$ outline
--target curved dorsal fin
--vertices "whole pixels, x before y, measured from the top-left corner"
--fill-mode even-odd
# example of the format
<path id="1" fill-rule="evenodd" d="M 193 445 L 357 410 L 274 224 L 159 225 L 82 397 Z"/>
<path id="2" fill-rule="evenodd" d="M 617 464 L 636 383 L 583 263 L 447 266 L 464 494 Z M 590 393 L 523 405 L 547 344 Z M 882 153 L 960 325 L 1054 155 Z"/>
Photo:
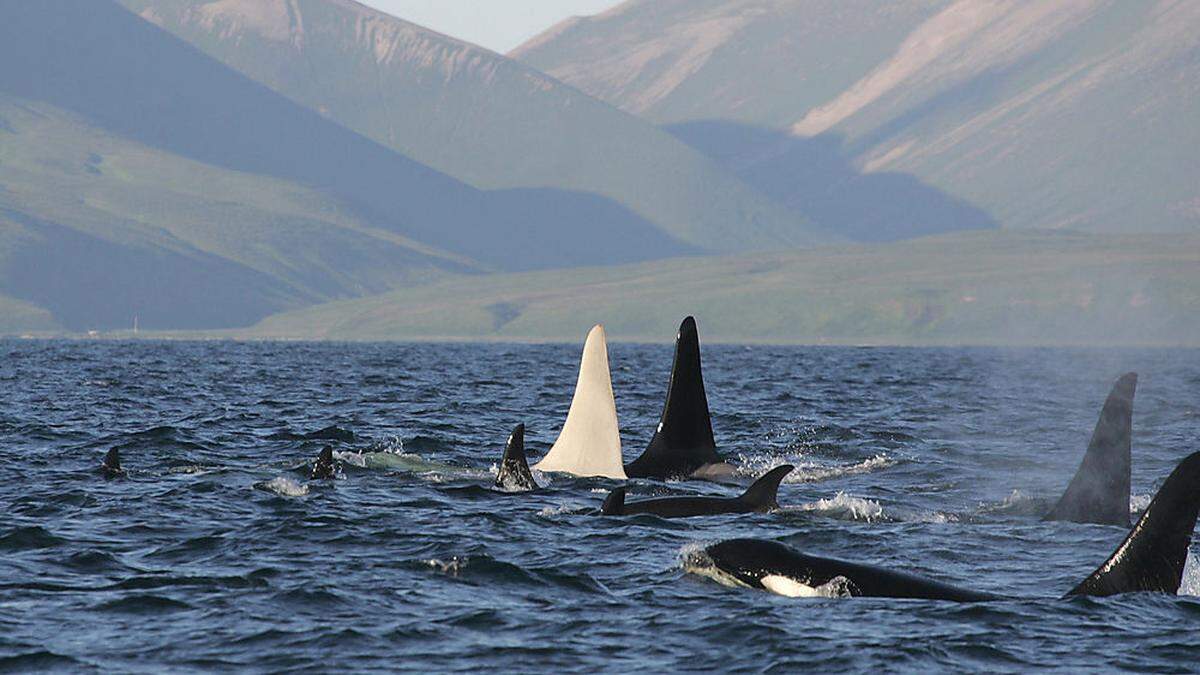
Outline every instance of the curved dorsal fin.
<path id="1" fill-rule="evenodd" d="M 495 486 L 513 490 L 533 490 L 538 488 L 527 463 L 524 447 L 525 424 L 521 423 L 516 425 L 508 439 L 495 481 Z"/>
<path id="2" fill-rule="evenodd" d="M 1187 457 L 1177 466 L 1158 491 L 1151 503 L 1127 537 L 1106 562 L 1066 595 L 1108 596 L 1119 593 L 1140 591 L 1174 593 L 1178 592 L 1189 550 L 1192 535 L 1200 507 L 1200 451 Z"/>
<path id="3" fill-rule="evenodd" d="M 1131 441 L 1132 409 L 1137 381 L 1137 373 L 1127 373 L 1116 381 L 1104 405 L 1080 467 L 1063 495 L 1046 519 L 1129 526 L 1131 467 Z"/>
<path id="4" fill-rule="evenodd" d="M 611 491 L 602 504 L 601 511 L 602 515 L 624 515 L 624 507 L 626 492 L 625 487 L 618 487 Z"/>
<path id="5" fill-rule="evenodd" d="M 703 380 L 697 329 L 695 319 L 689 315 L 681 324 L 676 341 L 674 361 L 667 395 L 657 430 L 645 451 L 636 460 L 624 468 L 630 477 L 645 477 L 664 478 L 689 475 L 702 466 L 723 461 L 716 450 L 711 421 Z"/>
<path id="6" fill-rule="evenodd" d="M 116 446 L 108 450 L 103 460 L 102 465 L 104 469 L 115 472 L 119 472 L 122 471 L 119 449 Z"/>
<path id="7" fill-rule="evenodd" d="M 621 447 L 617 415 L 610 377 L 605 331 L 602 325 L 595 325 L 589 333 L 584 346 L 577 383 L 569 412 L 558 438 L 550 450 L 534 468 L 540 471 L 568 473 L 580 476 L 599 476 L 617 479 L 627 478 L 622 463 Z"/>
<path id="8" fill-rule="evenodd" d="M 778 508 L 777 495 L 779 486 L 784 477 L 794 469 L 794 465 L 784 464 L 773 469 L 765 474 L 753 483 L 739 498 L 743 502 L 761 511 Z"/>

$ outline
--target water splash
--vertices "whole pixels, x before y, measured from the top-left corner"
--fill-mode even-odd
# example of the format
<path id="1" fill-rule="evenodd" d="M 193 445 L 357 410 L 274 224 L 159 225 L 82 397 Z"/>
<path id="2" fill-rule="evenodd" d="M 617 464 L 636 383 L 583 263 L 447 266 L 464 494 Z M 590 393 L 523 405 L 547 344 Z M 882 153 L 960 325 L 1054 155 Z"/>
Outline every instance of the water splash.
<path id="1" fill-rule="evenodd" d="M 256 484 L 255 487 L 261 490 L 288 497 L 297 497 L 309 494 L 309 488 L 307 484 L 303 484 L 293 479 L 285 477 L 277 477 L 268 481 Z"/>
<path id="2" fill-rule="evenodd" d="M 822 499 L 815 502 L 804 504 L 793 508 L 804 511 L 813 512 L 832 517 L 867 522 L 883 522 L 891 520 L 885 513 L 881 504 L 877 501 L 852 496 L 839 491 L 832 499 Z"/>
<path id="3" fill-rule="evenodd" d="M 783 464 L 793 464 L 796 468 L 781 482 L 794 484 L 819 482 L 847 476 L 869 473 L 885 469 L 895 465 L 897 461 L 885 453 L 881 453 L 860 462 L 851 464 L 833 465 L 816 462 L 802 455 L 752 454 L 739 454 L 739 466 L 738 474 L 743 476 L 758 477 Z"/>

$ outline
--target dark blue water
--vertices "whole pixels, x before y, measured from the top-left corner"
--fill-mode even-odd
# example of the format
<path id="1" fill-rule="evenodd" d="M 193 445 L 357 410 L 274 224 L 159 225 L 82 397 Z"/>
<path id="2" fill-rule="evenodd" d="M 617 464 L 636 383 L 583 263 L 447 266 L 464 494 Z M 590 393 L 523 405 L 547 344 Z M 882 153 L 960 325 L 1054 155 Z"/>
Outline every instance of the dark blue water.
<path id="1" fill-rule="evenodd" d="M 668 521 L 646 516 L 625 520 L 590 515 L 614 482 L 553 476 L 539 494 L 507 495 L 485 489 L 511 426 L 525 421 L 532 458 L 552 444 L 571 398 L 580 347 L 523 345 L 352 345 L 9 341 L 0 345 L 0 669 L 69 671 L 502 669 L 529 672 L 708 669 L 765 671 L 942 668 L 1017 671 L 1039 668 L 1191 671 L 1200 663 L 1200 599 L 1139 593 L 1105 599 L 1058 598 L 1105 559 L 1126 533 L 1118 527 L 1039 522 L 1037 513 L 1064 488 L 1080 459 L 1108 387 L 1125 370 L 1141 373 L 1134 418 L 1134 494 L 1141 507 L 1178 460 L 1200 447 L 1200 351 L 783 348 L 706 346 L 705 371 L 718 444 L 752 474 L 787 460 L 800 466 L 780 491 L 781 513 Z M 723 586 L 681 570 L 681 551 L 734 535 L 775 538 L 813 553 L 889 565 L 1017 599 L 976 605 L 878 599 L 792 599 Z M 670 345 L 612 345 L 610 356 L 627 460 L 639 453 L 657 422 L 671 362 Z M 313 458 L 326 441 L 297 438 L 333 424 L 355 437 L 335 443 L 347 465 L 337 482 L 310 485 L 293 468 Z M 736 485 L 633 482 L 630 495 L 737 494 Z M 109 447 L 121 447 L 128 478 L 105 481 L 94 470 Z M 1200 592 L 1196 570 L 1188 569 L 1184 592 Z"/>

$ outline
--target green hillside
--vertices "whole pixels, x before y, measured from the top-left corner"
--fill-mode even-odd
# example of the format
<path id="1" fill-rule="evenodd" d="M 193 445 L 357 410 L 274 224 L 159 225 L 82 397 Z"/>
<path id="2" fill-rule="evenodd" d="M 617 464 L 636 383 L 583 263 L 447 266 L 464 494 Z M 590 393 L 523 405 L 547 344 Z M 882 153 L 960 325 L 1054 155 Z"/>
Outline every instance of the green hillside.
<path id="1" fill-rule="evenodd" d="M 501 275 L 480 279 L 461 279 L 278 315 L 236 335 L 243 337 L 375 340 L 439 339 L 578 340 L 592 323 L 604 322 L 614 340 L 667 340 L 684 314 L 696 314 L 707 341 L 807 343 L 970 344 L 1199 344 L 1200 337 L 1200 236 L 1099 236 L 1037 232 L 956 234 L 885 245 L 864 245 L 780 254 L 680 259 L 611 268 Z"/>
<path id="2" fill-rule="evenodd" d="M 812 244 L 829 238 L 816 236 L 802 218 L 764 197 L 710 160 L 657 128 L 505 57 L 400 20 L 348 0 L 120 0 L 126 7 L 201 49 L 205 53 L 297 103 L 406 156 L 483 189 L 553 188 L 599 195 L 619 203 L 674 238 L 703 251 L 733 251 Z"/>
<path id="3" fill-rule="evenodd" d="M 362 221 L 326 194 L 291 183 L 190 161 L 97 129 L 78 117 L 48 104 L 0 95 L 0 224 L 0 288 L 46 309 L 20 315 L 3 306 L 8 330 L 45 328 L 47 310 L 65 326 L 78 330 L 129 325 L 137 314 L 145 327 L 210 327 L 252 322 L 268 313 L 332 299 L 375 293 L 472 269 L 465 260 L 416 243 Z"/>

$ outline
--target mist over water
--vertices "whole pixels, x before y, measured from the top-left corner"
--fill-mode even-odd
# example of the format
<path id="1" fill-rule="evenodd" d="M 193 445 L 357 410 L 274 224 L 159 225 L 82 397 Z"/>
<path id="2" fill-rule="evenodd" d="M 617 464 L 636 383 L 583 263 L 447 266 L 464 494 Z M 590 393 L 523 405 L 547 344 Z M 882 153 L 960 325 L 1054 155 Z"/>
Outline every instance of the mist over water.
<path id="1" fill-rule="evenodd" d="M 620 519 L 592 515 L 615 481 L 539 475 L 544 491 L 510 495 L 487 489 L 511 427 L 524 421 L 531 462 L 548 450 L 569 407 L 579 356 L 579 345 L 300 344 L 0 341 L 0 669 L 88 671 L 501 668 L 529 672 L 619 669 L 871 670 L 934 666 L 1022 672 L 1031 668 L 1188 670 L 1200 659 L 1200 599 L 1142 594 L 1102 599 L 1058 599 L 1106 558 L 1126 533 L 1119 527 L 1039 522 L 1078 466 L 1110 385 L 1124 371 L 1139 371 L 1133 434 L 1133 507 L 1141 508 L 1178 460 L 1200 447 L 1200 350 L 704 347 L 705 376 L 718 446 L 744 468 L 741 485 L 631 480 L 629 498 L 681 494 L 736 495 L 753 476 L 786 461 L 799 467 L 779 489 L 779 512 L 668 521 L 649 516 Z M 817 554 L 901 568 L 1016 599 L 975 605 L 871 599 L 789 599 L 725 585 L 682 571 L 683 556 L 703 544 L 735 536 L 769 537 Z M 609 351 L 627 461 L 642 451 L 658 420 L 671 362 L 670 346 L 613 344 Z M 308 482 L 305 467 L 327 443 L 344 459 L 338 481 Z M 96 469 L 110 447 L 119 447 L 128 476 L 107 480 Z M 1183 582 L 1188 593 L 1200 588 L 1194 563 Z"/>

